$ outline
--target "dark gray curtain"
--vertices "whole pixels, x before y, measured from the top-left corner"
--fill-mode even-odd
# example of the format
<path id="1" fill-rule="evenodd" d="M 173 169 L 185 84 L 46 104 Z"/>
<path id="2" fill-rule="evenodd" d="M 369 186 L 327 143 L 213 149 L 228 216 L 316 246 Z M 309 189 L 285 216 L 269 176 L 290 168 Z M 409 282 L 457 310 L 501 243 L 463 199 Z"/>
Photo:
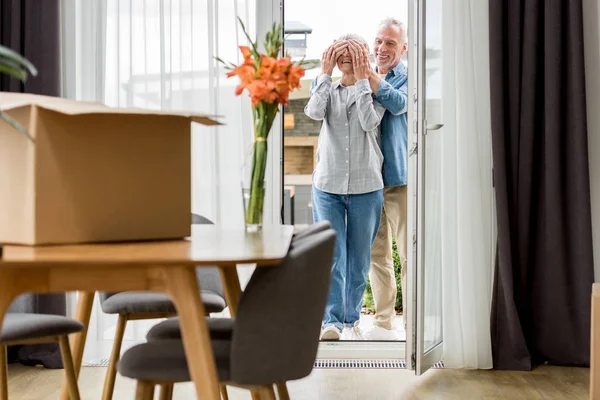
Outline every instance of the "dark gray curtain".
<path id="1" fill-rule="evenodd" d="M 23 55 L 35 65 L 39 72 L 38 77 L 32 77 L 24 84 L 17 80 L 6 76 L 0 76 L 0 91 L 22 92 L 56 96 L 61 96 L 61 70 L 60 33 L 60 0 L 0 0 L 0 44 L 9 47 Z M 16 361 L 29 365 L 41 364 L 48 368 L 63 368 L 58 346 L 54 344 L 27 346 L 16 346 L 9 349 L 9 361 Z M 65 294 L 38 295 L 34 294 L 28 294 L 16 299 L 11 308 L 11 312 L 29 312 L 66 315 Z"/>
<path id="2" fill-rule="evenodd" d="M 490 47 L 493 154 L 498 226 L 498 250 L 492 310 L 492 338 L 494 367 L 498 369 L 528 370 L 543 362 L 557 365 L 588 366 L 590 349 L 590 298 L 593 279 L 593 265 L 586 115 L 582 12 L 581 0 L 490 0 Z"/>

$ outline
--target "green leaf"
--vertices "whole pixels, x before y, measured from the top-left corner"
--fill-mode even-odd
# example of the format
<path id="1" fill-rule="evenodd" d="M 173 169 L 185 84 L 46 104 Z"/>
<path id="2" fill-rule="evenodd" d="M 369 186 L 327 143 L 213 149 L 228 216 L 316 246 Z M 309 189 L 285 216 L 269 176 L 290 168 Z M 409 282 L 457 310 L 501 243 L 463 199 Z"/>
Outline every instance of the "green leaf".
<path id="1" fill-rule="evenodd" d="M 27 78 L 27 72 L 24 70 L 13 65 L 3 60 L 0 60 L 0 73 L 3 73 L 9 75 L 18 79 L 23 82 L 25 82 Z"/>
<path id="2" fill-rule="evenodd" d="M 223 60 L 219 57 L 214 57 L 215 59 L 216 60 L 221 63 L 225 66 L 225 69 L 229 70 L 233 69 L 238 66 L 231 63 L 229 63 Z"/>
<path id="3" fill-rule="evenodd" d="M 0 109 L 0 118 L 13 127 L 21 133 L 32 142 L 35 143 L 35 140 L 19 122 L 14 119 L 9 115 L 7 113 L 3 112 Z"/>
<path id="4" fill-rule="evenodd" d="M 24 67 L 28 70 L 31 75 L 36 76 L 38 72 L 34 65 L 29 61 L 25 58 L 16 52 L 11 49 L 4 46 L 0 45 L 0 63 L 3 62 L 2 58 L 9 60 L 16 64 Z"/>
<path id="5" fill-rule="evenodd" d="M 241 18 L 239 17 L 238 16 L 238 20 L 242 28 L 242 30 L 247 39 L 251 45 L 252 48 L 251 51 L 252 54 L 256 60 L 260 60 L 260 56 L 257 47 L 256 43 L 252 40 L 247 32 L 244 24 Z"/>

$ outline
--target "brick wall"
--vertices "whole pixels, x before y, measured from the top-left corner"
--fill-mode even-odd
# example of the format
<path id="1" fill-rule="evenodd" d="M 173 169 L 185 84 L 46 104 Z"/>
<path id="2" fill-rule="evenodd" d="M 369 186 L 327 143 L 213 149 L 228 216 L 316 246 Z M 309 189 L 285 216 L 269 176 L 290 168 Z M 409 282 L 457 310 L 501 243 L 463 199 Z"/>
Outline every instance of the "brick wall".
<path id="1" fill-rule="evenodd" d="M 289 105 L 284 108 L 284 114 L 288 114 L 290 113 L 294 114 L 294 129 L 285 129 L 284 135 L 289 136 L 318 136 L 321 128 L 321 121 L 315 121 L 311 119 L 304 114 L 304 108 L 309 99 L 293 99 L 295 100 L 290 100 Z"/>
<path id="2" fill-rule="evenodd" d="M 287 146 L 285 147 L 284 162 L 284 174 L 301 175 L 312 174 L 313 170 L 313 147 Z"/>
<path id="3" fill-rule="evenodd" d="M 294 128 L 287 128 L 283 131 L 285 136 L 318 136 L 321 128 L 321 121 L 315 121 L 311 119 L 304 114 L 304 107 L 309 99 L 296 99 L 290 101 L 289 105 L 284 108 L 284 114 L 294 114 Z M 312 174 L 313 170 L 313 147 L 288 146 L 284 146 L 284 174 L 301 175 Z"/>

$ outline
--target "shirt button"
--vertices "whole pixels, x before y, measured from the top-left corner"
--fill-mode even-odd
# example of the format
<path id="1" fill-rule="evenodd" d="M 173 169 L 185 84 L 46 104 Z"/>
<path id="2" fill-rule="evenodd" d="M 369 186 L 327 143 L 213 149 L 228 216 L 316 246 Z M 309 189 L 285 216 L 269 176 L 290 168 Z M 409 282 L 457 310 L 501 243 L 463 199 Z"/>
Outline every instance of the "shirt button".
<path id="1" fill-rule="evenodd" d="M 345 125 L 346 126 L 348 126 L 347 122 Z"/>
<path id="2" fill-rule="evenodd" d="M 348 148 L 346 148 L 346 151 L 348 151 Z"/>

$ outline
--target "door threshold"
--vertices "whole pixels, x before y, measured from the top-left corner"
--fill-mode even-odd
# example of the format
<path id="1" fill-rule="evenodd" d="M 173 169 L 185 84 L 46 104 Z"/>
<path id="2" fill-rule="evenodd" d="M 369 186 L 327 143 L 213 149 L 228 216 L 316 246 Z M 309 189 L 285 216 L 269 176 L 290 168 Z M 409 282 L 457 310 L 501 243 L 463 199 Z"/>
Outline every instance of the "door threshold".
<path id="1" fill-rule="evenodd" d="M 395 359 L 389 360 L 367 359 L 361 359 L 357 360 L 351 359 L 320 359 L 315 361 L 314 366 L 315 369 L 406 369 L 405 361 Z"/>
<path id="2" fill-rule="evenodd" d="M 334 360 L 338 359 L 355 360 L 405 360 L 405 353 L 406 343 L 402 341 L 392 342 L 377 342 L 355 341 L 339 341 L 335 342 L 320 342 L 317 355 L 317 360 Z"/>

